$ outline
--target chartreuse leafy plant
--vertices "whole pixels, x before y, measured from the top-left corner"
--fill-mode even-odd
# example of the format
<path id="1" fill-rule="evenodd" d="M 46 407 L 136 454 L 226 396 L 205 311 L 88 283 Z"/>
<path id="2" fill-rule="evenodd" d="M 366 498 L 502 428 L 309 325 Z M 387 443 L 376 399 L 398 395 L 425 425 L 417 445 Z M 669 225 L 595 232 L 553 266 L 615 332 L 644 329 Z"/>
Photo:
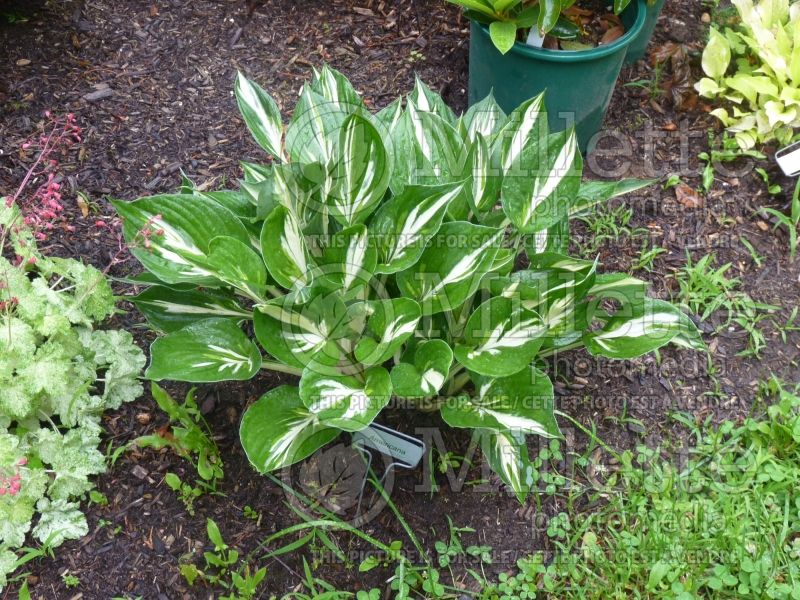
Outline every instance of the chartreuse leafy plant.
<path id="1" fill-rule="evenodd" d="M 740 19 L 735 26 L 722 29 L 711 28 L 709 41 L 703 53 L 702 66 L 706 76 L 694 86 L 702 96 L 725 101 L 727 106 L 711 111 L 735 137 L 741 148 L 750 149 L 759 144 L 775 141 L 784 146 L 796 138 L 795 130 L 800 126 L 800 4 L 786 0 L 732 0 Z"/>
<path id="2" fill-rule="evenodd" d="M 244 178 L 238 191 L 202 192 L 186 183 L 181 193 L 114 202 L 134 253 L 150 273 L 141 280 L 153 284 L 132 300 L 163 335 L 153 343 L 147 377 L 198 382 L 252 379 L 262 368 L 299 375 L 299 386 L 282 385 L 266 393 L 245 412 L 240 439 L 251 462 L 262 473 L 294 464 L 341 434 L 366 428 L 394 396 L 440 411 L 447 424 L 479 431 L 490 464 L 522 500 L 529 487 L 531 473 L 525 436 L 560 436 L 553 412 L 553 387 L 536 360 L 567 348 L 586 347 L 592 354 L 632 359 L 672 341 L 680 346 L 703 347 L 691 320 L 670 304 L 646 297 L 646 283 L 623 275 L 600 275 L 597 263 L 564 256 L 570 213 L 644 184 L 638 181 L 581 183 L 582 162 L 574 131 L 549 134 L 542 97 L 533 98 L 506 116 L 490 97 L 457 118 L 440 97 L 418 81 L 404 105 L 398 100 L 372 115 L 344 76 L 326 66 L 305 86 L 285 131 L 276 104 L 260 87 L 239 74 L 234 90 L 243 116 L 256 141 L 273 157 L 270 165 L 243 163 Z"/>
<path id="3" fill-rule="evenodd" d="M 76 260 L 44 257 L 37 249 L 32 235 L 24 227 L 16 205 L 9 206 L 0 197 L 0 246 L 18 259 L 13 263 L 0 255 L 0 590 L 7 582 L 7 576 L 26 561 L 18 555 L 29 532 L 39 543 L 52 547 L 87 534 L 88 526 L 77 501 L 94 487 L 89 477 L 105 471 L 105 459 L 99 449 L 102 413 L 136 398 L 143 391 L 138 379 L 146 358 L 127 332 L 94 328 L 114 312 L 114 296 L 103 273 Z"/>

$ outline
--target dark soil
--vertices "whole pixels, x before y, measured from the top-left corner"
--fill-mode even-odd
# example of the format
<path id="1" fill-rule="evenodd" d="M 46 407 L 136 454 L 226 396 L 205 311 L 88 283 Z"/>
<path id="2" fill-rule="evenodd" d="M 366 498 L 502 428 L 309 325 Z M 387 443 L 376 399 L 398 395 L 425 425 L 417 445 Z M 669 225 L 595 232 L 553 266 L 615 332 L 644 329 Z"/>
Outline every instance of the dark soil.
<path id="1" fill-rule="evenodd" d="M 197 184 L 213 190 L 239 177 L 238 160 L 263 160 L 240 120 L 231 91 L 237 68 L 257 80 L 288 110 L 312 67 L 327 61 L 347 75 L 375 109 L 412 89 L 415 72 L 459 111 L 466 105 L 468 29 L 457 10 L 441 1 L 333 0 L 245 2 L 241 0 L 67 0 L 50 4 L 27 22 L 0 26 L 0 192 L 16 186 L 26 166 L 19 145 L 34 132 L 44 110 L 75 113 L 87 133 L 79 155 L 64 164 L 71 231 L 58 231 L 46 250 L 106 266 L 118 247 L 108 197 L 129 198 L 177 189 L 182 169 Z M 187 586 L 177 567 L 206 548 L 205 519 L 214 518 L 229 544 L 249 553 L 269 534 L 299 522 L 280 487 L 251 470 L 237 440 L 237 424 L 247 404 L 284 379 L 267 375 L 243 384 L 205 386 L 198 392 L 222 451 L 225 467 L 224 496 L 203 496 L 193 517 L 162 480 L 168 470 L 192 481 L 185 462 L 168 452 L 127 451 L 99 484 L 110 505 L 86 507 L 92 534 L 58 549 L 54 558 L 28 564 L 33 598 L 105 600 L 114 596 L 146 599 L 218 597 L 218 591 Z M 800 334 L 789 331 L 785 343 L 774 325 L 765 324 L 767 346 L 759 358 L 737 356 L 747 342 L 737 327 L 709 337 L 717 379 L 709 376 L 705 357 L 671 349 L 634 361 L 612 363 L 575 352 L 554 361 L 559 408 L 587 426 L 594 421 L 600 438 L 617 449 L 662 442 L 679 428 L 669 413 L 682 410 L 700 419 L 740 418 L 753 406 L 758 382 L 775 373 L 788 381 L 800 381 Z M 646 239 L 669 250 L 655 260 L 652 272 L 635 273 L 653 281 L 655 293 L 665 295 L 676 288 L 670 276 L 684 264 L 687 252 L 696 258 L 712 251 L 742 280 L 743 289 L 760 302 L 782 306 L 773 319 L 783 325 L 800 298 L 800 263 L 788 261 L 787 237 L 757 210 L 762 206 L 786 207 L 793 182 L 770 172 L 784 193 L 770 198 L 751 164 L 728 164 L 699 208 L 678 203 L 674 191 L 655 186 L 621 201 L 634 210 L 630 227 L 647 230 Z M 588 177 L 658 177 L 677 172 L 692 188 L 700 186 L 698 152 L 708 150 L 707 131 L 717 125 L 690 91 L 691 77 L 696 75 L 703 35 L 701 0 L 668 1 L 652 46 L 670 61 L 651 91 L 656 72 L 647 61 L 624 69 L 605 124 L 611 134 L 587 162 Z M 391 497 L 429 552 L 436 540 L 448 538 L 447 520 L 476 529 L 464 541 L 493 546 L 496 572 L 511 570 L 516 559 L 549 545 L 544 532 L 549 518 L 565 507 L 559 495 L 532 499 L 522 507 L 490 478 L 488 490 L 470 483 L 460 490 L 436 471 L 437 492 L 418 491 L 429 479 L 422 469 L 398 474 Z M 301 582 L 304 555 L 318 576 L 345 590 L 384 587 L 390 572 L 379 568 L 364 574 L 307 547 L 303 552 L 255 562 L 269 571 L 259 599 L 292 591 Z M 108 440 L 116 447 L 162 426 L 165 420 L 148 395 L 106 418 Z M 599 250 L 605 270 L 631 269 L 643 241 L 639 234 L 606 243 Z M 441 426 L 438 417 L 395 409 L 380 417 L 383 423 L 410 433 Z M 398 520 L 386 509 L 363 529 L 386 542 L 400 538 L 411 549 Z M 442 427 L 439 447 L 460 457 L 468 453 L 468 434 Z M 349 535 L 332 536 L 356 566 L 369 548 Z M 562 420 L 570 451 L 583 452 L 586 437 Z M 97 204 L 85 216 L 74 199 L 82 191 Z M 118 317 L 114 325 L 133 327 L 140 319 L 133 311 Z M 66 571 L 81 579 L 78 589 L 67 590 L 60 576 Z M 464 480 L 482 479 L 479 453 Z M 118 277 L 138 269 L 132 260 L 111 270 Z M 759 267 L 740 239 L 747 238 L 764 260 Z M 456 582 L 469 588 L 475 583 L 458 567 Z M 571 477 L 572 453 L 556 470 Z M 243 517 L 245 505 L 260 513 L 258 522 Z M 150 335 L 138 328 L 137 339 L 146 346 Z M 576 223 L 579 240 L 587 228 Z"/>

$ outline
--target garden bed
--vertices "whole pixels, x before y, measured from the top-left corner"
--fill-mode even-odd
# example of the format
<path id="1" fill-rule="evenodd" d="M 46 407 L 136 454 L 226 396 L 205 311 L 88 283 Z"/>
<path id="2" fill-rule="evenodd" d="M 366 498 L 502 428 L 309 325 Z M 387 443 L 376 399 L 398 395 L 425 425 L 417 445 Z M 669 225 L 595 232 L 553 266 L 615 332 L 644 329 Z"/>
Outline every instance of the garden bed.
<path id="1" fill-rule="evenodd" d="M 62 165 L 67 176 L 67 213 L 75 231 L 57 231 L 42 249 L 54 255 L 80 257 L 102 269 L 119 247 L 108 197 L 130 199 L 178 188 L 182 169 L 196 184 L 210 190 L 239 178 L 238 160 L 264 160 L 237 114 L 231 89 L 237 68 L 261 84 L 288 111 L 312 68 L 326 61 L 349 77 L 374 109 L 413 89 L 415 72 L 458 111 L 466 108 L 468 24 L 455 9 L 434 0 L 341 2 L 262 2 L 185 0 L 116 2 L 88 0 L 52 5 L 28 21 L 0 26 L 0 46 L 7 56 L 0 64 L 0 184 L 10 189 L 26 166 L 13 151 L 30 135 L 43 110 L 75 113 L 86 134 L 77 163 Z M 298 521 L 280 487 L 253 472 L 238 442 L 238 424 L 245 407 L 268 389 L 293 378 L 269 374 L 241 384 L 202 385 L 197 396 L 217 438 L 226 469 L 220 496 L 203 496 L 193 517 L 162 480 L 168 470 L 182 475 L 187 466 L 172 453 L 138 450 L 124 453 L 98 484 L 110 504 L 88 506 L 90 536 L 57 549 L 56 557 L 28 564 L 32 597 L 102 599 L 113 597 L 195 598 L 214 594 L 189 587 L 179 571 L 180 558 L 206 545 L 206 518 L 215 519 L 228 543 L 247 553 L 267 536 Z M 659 443 L 679 429 L 668 413 L 682 410 L 717 422 L 748 414 L 760 383 L 773 373 L 790 382 L 800 381 L 800 332 L 790 329 L 782 333 L 767 319 L 761 323 L 766 343 L 759 356 L 736 356 L 747 347 L 747 334 L 733 326 L 708 339 L 717 373 L 710 378 L 703 355 L 672 349 L 662 349 L 660 363 L 652 356 L 617 364 L 576 352 L 557 361 L 557 407 L 587 427 L 594 421 L 598 436 L 617 450 Z M 606 270 L 627 271 L 636 267 L 644 236 L 667 250 L 636 276 L 652 281 L 658 295 L 678 292 L 673 274 L 685 264 L 687 250 L 696 259 L 712 251 L 755 301 L 781 307 L 770 316 L 781 326 L 800 303 L 800 262 L 789 262 L 786 235 L 758 210 L 763 206 L 782 208 L 795 183 L 770 170 L 782 192 L 771 199 L 761 178 L 743 162 L 727 165 L 737 173 L 719 176 L 700 203 L 657 185 L 611 203 L 632 209 L 631 236 L 618 232 L 596 249 Z M 701 186 L 699 152 L 708 151 L 707 131 L 718 125 L 690 93 L 679 64 L 675 76 L 668 66 L 654 85 L 655 70 L 644 61 L 624 69 L 605 124 L 617 137 L 602 142 L 586 168 L 587 176 L 666 177 L 675 173 L 692 188 Z M 420 470 L 398 475 L 392 498 L 426 548 L 448 536 L 448 515 L 457 526 L 475 528 L 474 542 L 491 546 L 498 555 L 492 569 L 507 572 L 518 558 L 549 547 L 547 520 L 565 508 L 559 496 L 544 496 L 541 509 L 532 498 L 524 507 L 498 487 L 491 493 L 452 490 L 441 473 L 436 493 L 413 491 L 425 481 Z M 695 70 L 703 45 L 702 2 L 668 2 L 654 40 L 656 50 L 682 46 Z M 104 420 L 114 448 L 165 425 L 165 419 L 147 394 Z M 264 597 L 289 591 L 301 581 L 302 552 L 268 560 Z M 361 573 L 335 561 L 322 561 L 314 574 L 347 591 L 379 586 L 387 573 Z M 439 417 L 389 410 L 382 422 L 410 434 L 418 427 L 441 427 Z M 401 525 L 387 509 L 363 530 L 386 543 L 404 536 Z M 134 309 L 115 318 L 114 325 L 131 329 L 143 348 L 152 340 Z M 465 455 L 469 433 L 442 427 L 444 444 L 455 455 Z M 585 447 L 584 437 L 563 421 L 563 428 L 578 452 Z M 111 270 L 118 278 L 138 271 L 139 265 L 132 259 Z M 344 534 L 338 539 L 344 552 L 368 549 Z M 575 223 L 586 245 L 600 225 Z M 67 590 L 61 576 L 67 570 L 81 581 L 76 591 Z M 629 143 L 629 159 L 603 153 Z M 260 515 L 258 522 L 242 516 L 246 505 Z M 86 206 L 74 201 L 78 190 L 92 201 Z M 713 317 L 705 326 L 707 334 L 717 323 Z M 480 478 L 477 466 L 465 479 Z M 186 389 L 173 386 L 176 397 Z"/>

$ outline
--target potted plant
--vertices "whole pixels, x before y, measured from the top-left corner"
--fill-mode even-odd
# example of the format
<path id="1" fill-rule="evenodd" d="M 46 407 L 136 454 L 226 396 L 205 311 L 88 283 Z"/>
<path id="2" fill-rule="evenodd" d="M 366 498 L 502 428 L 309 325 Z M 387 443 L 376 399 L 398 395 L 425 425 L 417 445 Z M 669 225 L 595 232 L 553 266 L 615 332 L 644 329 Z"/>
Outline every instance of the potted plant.
<path id="1" fill-rule="evenodd" d="M 631 64 L 644 57 L 648 46 L 652 38 L 659 17 L 666 0 L 646 0 L 646 13 L 645 22 L 640 33 L 629 45 L 625 60 L 625 64 Z"/>
<path id="2" fill-rule="evenodd" d="M 465 14 L 471 21 L 469 81 L 469 98 L 471 105 L 491 92 L 500 106 L 507 111 L 546 90 L 549 121 L 554 131 L 576 126 L 580 148 L 587 149 L 594 135 L 599 131 L 629 45 L 636 39 L 644 26 L 646 13 L 645 0 L 615 0 L 613 11 L 588 10 L 572 0 L 447 0 L 465 8 Z"/>

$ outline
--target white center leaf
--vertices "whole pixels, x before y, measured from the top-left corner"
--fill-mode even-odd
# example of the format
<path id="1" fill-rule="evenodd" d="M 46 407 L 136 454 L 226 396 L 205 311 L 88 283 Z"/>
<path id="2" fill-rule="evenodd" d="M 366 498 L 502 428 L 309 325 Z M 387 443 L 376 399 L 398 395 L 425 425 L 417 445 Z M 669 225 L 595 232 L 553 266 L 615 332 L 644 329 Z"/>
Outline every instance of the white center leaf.
<path id="1" fill-rule="evenodd" d="M 368 426 L 386 405 L 391 397 L 392 386 L 389 374 L 383 367 L 373 367 L 361 373 L 359 377 L 337 373 L 318 364 L 312 363 L 303 371 L 300 383 L 299 393 L 306 407 L 322 422 L 346 431 L 358 431 Z"/>
<path id="2" fill-rule="evenodd" d="M 482 382 L 475 397 L 462 396 L 455 400 L 444 405 L 441 410 L 443 419 L 452 426 L 457 427 L 488 429 L 497 432 L 510 432 L 539 435 L 545 437 L 559 437 L 560 433 L 553 414 L 553 387 L 547 375 L 531 366 L 509 377 L 487 379 Z"/>
<path id="3" fill-rule="evenodd" d="M 291 289 L 298 285 L 303 285 L 307 280 L 310 261 L 304 237 L 294 214 L 284 206 L 276 206 L 264 223 L 261 234 L 261 243 L 263 259 L 270 274 L 281 286 Z"/>

